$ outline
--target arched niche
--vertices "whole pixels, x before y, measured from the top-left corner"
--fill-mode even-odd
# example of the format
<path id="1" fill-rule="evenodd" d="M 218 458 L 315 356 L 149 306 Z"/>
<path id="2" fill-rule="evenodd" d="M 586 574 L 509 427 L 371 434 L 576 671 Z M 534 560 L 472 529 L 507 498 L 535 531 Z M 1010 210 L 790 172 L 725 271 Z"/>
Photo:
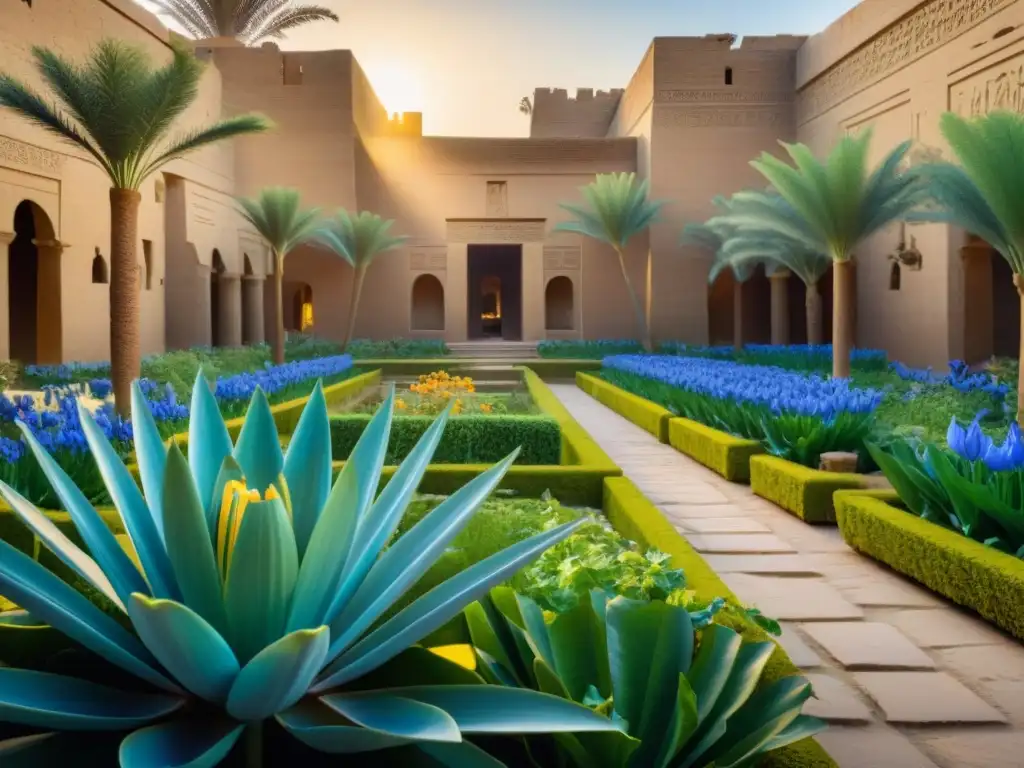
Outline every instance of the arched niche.
<path id="1" fill-rule="evenodd" d="M 418 276 L 412 284 L 411 299 L 411 331 L 445 331 L 445 303 L 444 288 L 440 280 L 434 274 L 426 273 Z"/>
<path id="2" fill-rule="evenodd" d="M 62 246 L 56 241 L 52 220 L 42 206 L 31 200 L 23 200 L 15 208 L 13 219 L 14 237 L 8 247 L 8 302 L 10 341 L 10 358 L 25 364 L 51 364 L 62 362 L 62 323 L 61 260 Z"/>
<path id="3" fill-rule="evenodd" d="M 545 330 L 550 331 L 575 331 L 575 309 L 574 284 L 570 277 L 563 275 L 558 275 L 549 280 L 545 288 Z"/>

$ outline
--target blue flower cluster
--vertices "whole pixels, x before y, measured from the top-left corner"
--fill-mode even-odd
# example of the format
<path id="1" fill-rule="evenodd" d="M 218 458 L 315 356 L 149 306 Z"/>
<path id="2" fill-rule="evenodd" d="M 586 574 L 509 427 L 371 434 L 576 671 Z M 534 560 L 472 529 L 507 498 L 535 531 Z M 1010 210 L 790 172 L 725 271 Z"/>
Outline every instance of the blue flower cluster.
<path id="1" fill-rule="evenodd" d="M 1017 422 L 1011 423 L 1007 435 L 1002 444 L 996 444 L 993 439 L 982 431 L 980 422 L 984 415 L 983 411 L 965 428 L 958 423 L 955 417 L 951 420 L 947 433 L 947 443 L 952 451 L 966 460 L 974 462 L 980 460 L 991 470 L 997 472 L 1017 470 L 1024 468 L 1024 440 Z"/>
<path id="2" fill-rule="evenodd" d="M 214 392 L 218 400 L 226 402 L 248 402 L 258 386 L 270 397 L 284 389 L 309 380 L 324 379 L 339 375 L 352 367 L 352 357 L 348 354 L 335 356 L 294 361 L 277 366 L 267 363 L 264 369 L 221 378 L 216 381 Z"/>
<path id="3" fill-rule="evenodd" d="M 960 392 L 967 393 L 974 391 L 982 391 L 996 399 L 1002 400 L 1009 392 L 1009 385 L 1000 382 L 994 375 L 980 372 L 971 373 L 969 366 L 963 361 L 954 360 L 949 363 L 949 373 L 945 375 L 937 375 L 931 368 L 921 369 L 913 369 L 897 362 L 890 364 L 890 370 L 903 380 L 932 385 L 948 385 Z"/>
<path id="4" fill-rule="evenodd" d="M 852 388 L 848 380 L 834 380 L 820 376 L 792 371 L 772 366 L 759 366 L 704 358 L 649 355 L 619 355 L 605 358 L 602 363 L 604 367 L 643 377 L 690 392 L 722 400 L 761 405 L 769 408 L 776 414 L 787 413 L 819 417 L 827 421 L 842 413 L 870 413 L 879 405 L 884 394 L 881 390 Z"/>

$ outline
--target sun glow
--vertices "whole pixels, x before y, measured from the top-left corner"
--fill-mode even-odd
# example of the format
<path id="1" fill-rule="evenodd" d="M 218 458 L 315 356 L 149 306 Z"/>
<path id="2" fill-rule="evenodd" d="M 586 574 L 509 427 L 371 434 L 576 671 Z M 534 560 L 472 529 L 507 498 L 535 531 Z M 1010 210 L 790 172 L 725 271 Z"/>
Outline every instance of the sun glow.
<path id="1" fill-rule="evenodd" d="M 422 83 L 411 69 L 390 65 L 374 68 L 367 73 L 374 91 L 378 98 L 389 114 L 424 111 L 424 101 Z"/>

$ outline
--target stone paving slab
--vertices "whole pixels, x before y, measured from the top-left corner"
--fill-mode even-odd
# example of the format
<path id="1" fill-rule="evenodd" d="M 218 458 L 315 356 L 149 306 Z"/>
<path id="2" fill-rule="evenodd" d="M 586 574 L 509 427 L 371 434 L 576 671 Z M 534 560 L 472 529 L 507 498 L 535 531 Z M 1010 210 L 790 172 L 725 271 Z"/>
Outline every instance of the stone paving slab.
<path id="1" fill-rule="evenodd" d="M 691 534 L 685 535 L 689 542 L 698 552 L 721 554 L 753 554 L 778 553 L 791 553 L 795 551 L 792 546 L 773 534 L 750 534 L 726 533 L 724 534 Z"/>
<path id="2" fill-rule="evenodd" d="M 825 674 L 808 674 L 807 678 L 811 683 L 815 697 L 807 701 L 802 712 L 829 722 L 866 723 L 873 721 L 873 714 L 865 702 L 861 700 L 857 692 L 838 679 Z"/>
<path id="3" fill-rule="evenodd" d="M 888 722 L 910 724 L 965 723 L 1006 723 L 1005 716 L 951 676 L 942 672 L 859 672 L 854 674 L 855 681 L 881 708 Z"/>
<path id="4" fill-rule="evenodd" d="M 797 577 L 804 576 L 819 576 L 820 572 L 811 559 L 801 554 L 769 554 L 727 555 L 707 554 L 704 559 L 720 575 L 728 573 L 767 574 Z"/>
<path id="5" fill-rule="evenodd" d="M 747 517 L 747 513 L 727 503 L 719 504 L 701 504 L 663 503 L 655 505 L 669 518 L 681 520 L 699 518 Z"/>
<path id="6" fill-rule="evenodd" d="M 886 620 L 899 629 L 919 646 L 925 648 L 942 648 L 996 644 L 1008 642 L 1008 638 L 993 627 L 969 615 L 945 607 L 931 610 L 905 610 L 893 611 L 886 616 Z"/>
<path id="7" fill-rule="evenodd" d="M 932 608 L 942 604 L 941 600 L 934 595 L 919 587 L 889 578 L 884 580 L 877 577 L 849 577 L 840 579 L 830 578 L 829 582 L 840 590 L 846 598 L 861 606 L 872 607 Z"/>
<path id="8" fill-rule="evenodd" d="M 779 620 L 808 621 L 821 621 L 863 618 L 864 614 L 861 608 L 845 600 L 839 592 L 821 580 L 810 578 L 781 578 L 739 574 L 719 574 L 730 588 L 744 601 L 758 608 L 765 614 Z"/>
<path id="9" fill-rule="evenodd" d="M 939 736 L 923 735 L 922 749 L 943 765 L 959 768 L 1011 768 L 1024 765 L 1024 732 L 986 728 L 971 731 Z M 841 762 L 841 768 L 848 768 Z"/>
<path id="10" fill-rule="evenodd" d="M 775 639 L 796 666 L 802 669 L 811 669 L 820 667 L 824 665 L 821 657 L 803 638 L 797 628 L 798 625 L 785 623 L 781 624 L 782 634 Z"/>
<path id="11" fill-rule="evenodd" d="M 802 631 L 847 669 L 935 669 L 935 662 L 894 627 L 888 624 L 875 622 L 825 622 L 801 625 Z"/>
<path id="12" fill-rule="evenodd" d="M 815 738 L 841 768 L 936 768 L 936 764 L 911 743 L 909 739 L 892 728 L 880 727 L 832 726 Z M 1004 764 L 992 763 L 988 765 L 993 767 Z M 953 763 L 958 766 L 967 764 Z"/>
<path id="13" fill-rule="evenodd" d="M 745 534 L 758 533 L 767 533 L 771 530 L 762 523 L 752 518 L 736 517 L 724 517 L 720 518 L 696 518 L 683 520 L 680 527 L 691 533 L 708 534 L 739 533 Z"/>

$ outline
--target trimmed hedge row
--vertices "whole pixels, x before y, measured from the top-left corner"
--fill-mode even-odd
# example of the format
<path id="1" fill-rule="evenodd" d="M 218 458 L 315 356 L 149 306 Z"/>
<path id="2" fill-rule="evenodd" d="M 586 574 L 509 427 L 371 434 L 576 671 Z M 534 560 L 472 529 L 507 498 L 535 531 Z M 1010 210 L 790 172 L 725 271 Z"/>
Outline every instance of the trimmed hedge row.
<path id="1" fill-rule="evenodd" d="M 679 417 L 670 420 L 668 443 L 677 450 L 704 465 L 731 482 L 746 483 L 750 481 L 751 473 L 751 458 L 764 452 L 763 446 L 757 441 L 737 437 L 685 418 Z"/>
<path id="2" fill-rule="evenodd" d="M 561 451 L 561 431 L 558 422 L 552 417 L 540 415 L 472 415 L 450 417 L 431 461 L 432 464 L 461 464 L 496 463 L 521 446 L 516 463 L 522 465 L 558 465 Z M 394 415 L 392 422 L 389 444 L 385 459 L 386 464 L 397 464 L 405 459 L 423 434 L 435 420 L 433 416 L 408 415 Z M 346 460 L 371 419 L 371 414 L 343 414 L 330 417 L 332 456 Z"/>
<path id="3" fill-rule="evenodd" d="M 706 599 L 721 597 L 739 607 L 742 603 L 705 561 L 675 529 L 657 508 L 627 477 L 605 479 L 603 511 L 620 534 L 649 548 L 655 548 L 671 556 L 673 567 L 682 568 L 686 576 L 687 585 L 698 597 Z M 837 764 L 815 740 L 809 738 L 768 754 L 758 763 L 761 768 L 837 768 Z M 778 643 L 765 668 L 762 679 L 767 682 L 802 674 Z M 746 642 L 761 642 L 773 639 L 750 620 L 736 614 L 722 617 L 721 623 L 740 633 Z"/>
<path id="4" fill-rule="evenodd" d="M 361 368 L 380 368 L 386 376 L 400 376 L 417 375 L 442 368 L 452 373 L 457 371 L 461 374 L 473 375 L 473 369 L 481 365 L 494 364 L 493 360 L 445 357 L 424 359 L 403 359 L 393 358 L 361 359 L 356 361 Z M 528 366 L 545 379 L 572 379 L 578 371 L 599 371 L 601 367 L 601 360 L 551 359 L 538 358 L 511 361 L 513 365 Z"/>
<path id="5" fill-rule="evenodd" d="M 752 491 L 798 517 L 805 522 L 813 524 L 834 524 L 837 518 L 832 495 L 837 491 L 864 488 L 863 476 L 857 474 L 828 472 L 807 467 L 773 456 L 763 455 L 750 458 L 750 481 Z"/>
<path id="6" fill-rule="evenodd" d="M 576 385 L 592 397 L 659 439 L 663 443 L 669 443 L 669 421 L 675 416 L 671 411 L 646 399 L 621 389 L 596 376 L 580 372 L 576 372 Z"/>
<path id="7" fill-rule="evenodd" d="M 849 491 L 837 491 L 835 498 L 838 525 L 843 538 L 851 548 L 915 580 L 932 591 L 976 612 L 989 621 L 1019 639 L 1024 640 L 1024 561 L 927 521 L 894 505 L 900 502 L 894 491 Z"/>

